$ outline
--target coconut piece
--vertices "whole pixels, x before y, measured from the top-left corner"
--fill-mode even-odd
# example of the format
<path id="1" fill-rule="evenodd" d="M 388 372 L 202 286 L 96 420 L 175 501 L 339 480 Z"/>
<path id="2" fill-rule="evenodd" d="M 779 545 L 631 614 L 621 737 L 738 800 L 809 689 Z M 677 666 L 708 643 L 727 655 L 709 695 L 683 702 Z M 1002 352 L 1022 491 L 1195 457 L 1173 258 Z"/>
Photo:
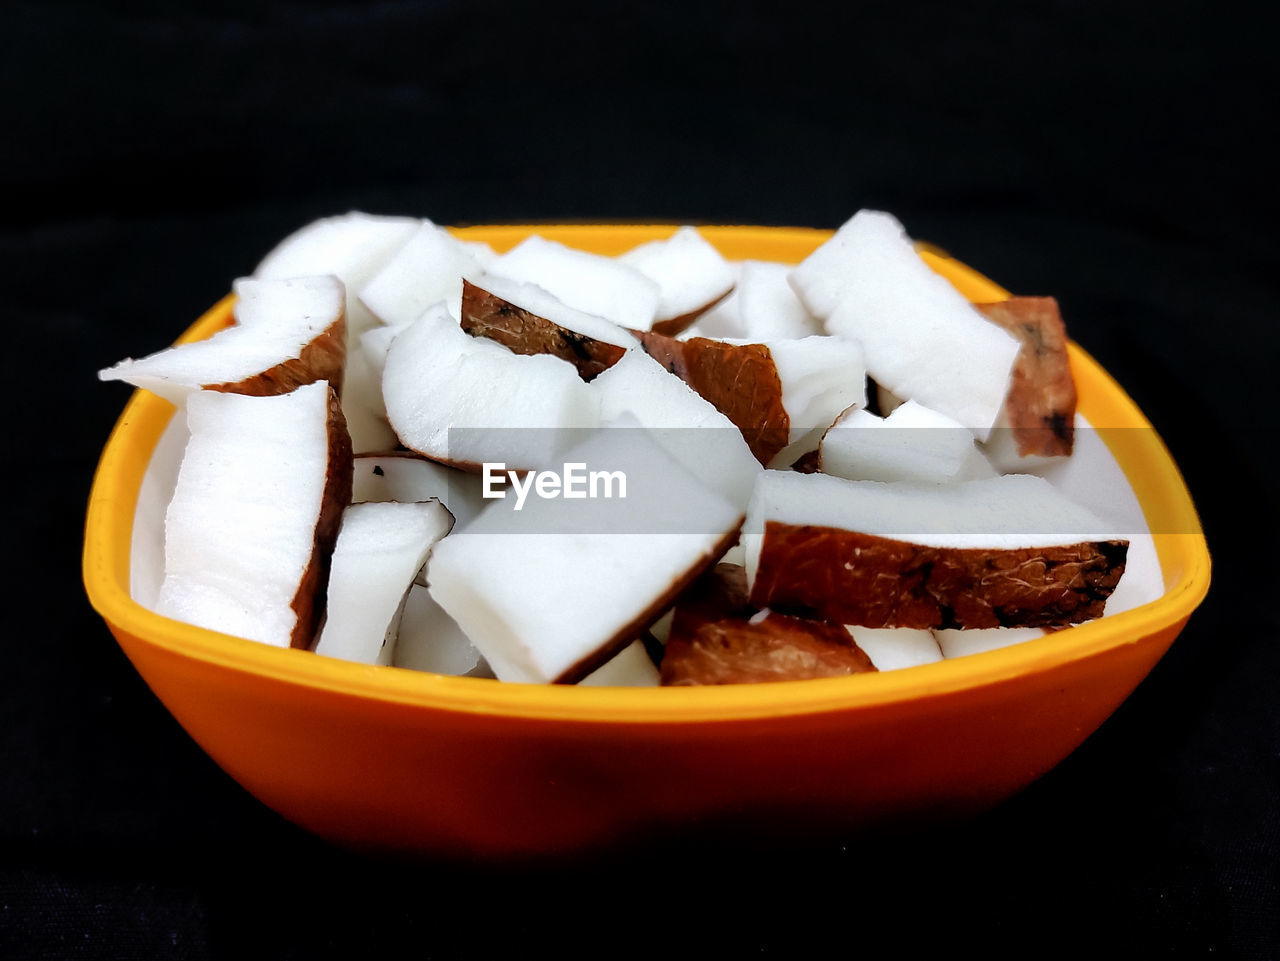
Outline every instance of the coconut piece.
<path id="1" fill-rule="evenodd" d="M 351 448 L 336 395 L 326 382 L 316 382 L 284 395 L 261 397 L 202 391 L 188 397 L 187 419 L 191 434 L 165 521 L 165 575 L 157 600 L 157 613 L 206 628 L 280 647 L 309 647 L 323 617 L 330 556 L 351 490 Z"/>
<path id="2" fill-rule="evenodd" d="M 842 414 L 824 435 L 819 449 L 820 469 L 825 473 L 853 480 L 895 481 L 942 484 L 995 476 L 996 472 L 978 450 L 971 432 L 952 419 L 910 400 L 883 419 L 863 410 L 853 409 Z"/>
<path id="3" fill-rule="evenodd" d="M 761 344 L 734 344 L 702 338 L 682 341 L 653 332 L 638 332 L 642 349 L 712 404 L 739 428 L 751 451 L 761 464 L 768 464 L 790 441 L 790 419 L 783 402 L 783 385 L 769 349 Z"/>
<path id="4" fill-rule="evenodd" d="M 625 328 L 648 329 L 655 317 L 660 297 L 659 285 L 634 268 L 616 259 L 573 249 L 535 235 L 526 239 L 489 265 L 488 273 L 539 286 L 565 304 L 578 310 L 610 321 Z"/>
<path id="5" fill-rule="evenodd" d="M 1014 297 L 1002 302 L 974 305 L 987 319 L 1015 337 L 1021 345 L 1013 370 L 1012 379 L 1000 420 L 988 443 L 998 463 L 1017 470 L 1025 458 L 1069 456 L 1072 450 L 1074 417 L 1077 398 L 1067 350 L 1067 335 L 1056 300 L 1051 297 Z"/>
<path id="6" fill-rule="evenodd" d="M 878 670 L 883 672 L 937 662 L 943 659 L 943 653 L 933 631 L 898 628 L 882 629 L 848 626 L 847 630 Z"/>
<path id="7" fill-rule="evenodd" d="M 438 500 L 421 503 L 358 503 L 346 508 L 332 557 L 327 598 L 327 616 L 314 649 L 317 654 L 368 664 L 391 664 L 404 599 L 417 573 L 421 570 L 433 545 L 449 532 L 455 520 Z"/>
<path id="8" fill-rule="evenodd" d="M 383 324 L 404 325 L 412 323 L 430 306 L 443 302 L 452 317 L 459 317 L 463 278 L 479 278 L 484 269 L 463 245 L 442 228 L 426 220 L 369 281 L 356 291 L 360 300 Z"/>
<path id="9" fill-rule="evenodd" d="M 430 596 L 426 586 L 412 585 L 406 597 L 392 656 L 392 665 L 408 669 L 448 675 L 493 678 L 493 673 L 478 651 L 457 625 Z"/>
<path id="10" fill-rule="evenodd" d="M 600 429 L 562 456 L 566 465 L 577 464 L 587 471 L 620 472 L 625 479 L 625 494 L 572 499 L 560 496 L 529 497 L 517 511 L 515 497 L 495 501 L 466 528 L 451 535 L 435 547 L 427 572 L 432 597 L 453 617 L 503 681 L 576 683 L 634 640 L 696 575 L 715 561 L 737 534 L 741 511 L 702 484 L 631 419 L 631 428 Z"/>
<path id="11" fill-rule="evenodd" d="M 937 644 L 944 658 L 949 659 L 990 651 L 1042 637 L 1046 632 L 1039 628 L 1013 627 L 995 627 L 993 628 L 972 630 L 950 629 L 937 630 L 933 632 Z"/>
<path id="12" fill-rule="evenodd" d="M 564 434 L 574 428 L 594 428 L 599 424 L 598 401 L 588 386 L 581 381 L 574 368 L 549 355 L 517 355 L 496 342 L 467 335 L 439 304 L 394 338 L 387 355 L 383 377 L 383 393 L 389 421 L 403 445 L 434 460 L 476 471 L 485 462 L 501 462 L 521 470 L 553 464 L 557 448 L 572 441 Z"/>
<path id="13" fill-rule="evenodd" d="M 354 457 L 351 503 L 380 502 L 415 503 L 438 499 L 453 516 L 459 528 L 464 526 L 485 507 L 479 476 L 431 461 L 411 452 L 388 452 Z"/>
<path id="14" fill-rule="evenodd" d="M 744 511 L 761 468 L 739 430 L 727 417 L 680 379 L 673 376 L 643 350 L 633 349 L 593 381 L 591 386 L 600 399 L 601 420 L 608 423 L 629 412 L 673 456 L 703 483 L 721 493 L 732 503 Z"/>
<path id="15" fill-rule="evenodd" d="M 1100 616 L 1123 571 L 1128 541 L 1103 534 L 1109 527 L 1092 513 L 1068 500 L 1048 482 L 1032 475 L 1009 475 L 942 486 L 846 480 L 822 474 L 766 471 L 757 482 L 744 531 L 752 604 L 858 626 L 929 628 L 1067 625 Z"/>
<path id="16" fill-rule="evenodd" d="M 827 332 L 859 341 L 864 348 L 868 370 L 878 383 L 905 398 L 914 399 L 957 420 L 984 441 L 997 418 L 1009 390 L 1012 368 L 1021 345 L 1014 337 L 985 319 L 952 285 L 932 271 L 919 257 L 899 222 L 887 213 L 864 210 L 855 215 L 790 274 L 791 285 L 813 314 L 825 321 Z"/>
<path id="17" fill-rule="evenodd" d="M 482 286 L 463 281 L 461 327 L 470 335 L 487 337 L 519 354 L 549 354 L 573 364 L 584 381 L 589 381 L 615 363 L 635 342 L 634 337 L 613 323 L 568 307 L 535 285 L 521 283 L 497 276 L 489 276 L 481 280 Z"/>
<path id="18" fill-rule="evenodd" d="M 255 269 L 253 276 L 261 281 L 327 274 L 337 275 L 345 287 L 349 348 L 362 332 L 376 324 L 378 320 L 357 299 L 356 294 L 423 223 L 418 218 L 377 216 L 358 212 L 351 212 L 344 215 L 317 220 L 303 227 L 286 238 L 264 257 Z"/>
<path id="19" fill-rule="evenodd" d="M 660 671 L 663 686 L 691 686 L 778 681 L 840 676 L 877 670 L 845 629 L 837 625 L 758 610 L 747 601 L 746 573 L 741 566 L 721 564 L 698 580 L 678 601 Z"/>
<path id="20" fill-rule="evenodd" d="M 334 275 L 271 281 L 241 279 L 234 282 L 238 301 L 233 311 L 238 322 L 205 340 L 177 345 L 137 360 L 127 359 L 98 373 L 102 381 L 122 380 L 150 391 L 180 406 L 187 394 L 200 389 L 262 396 L 286 393 L 303 384 L 324 380 L 341 389 L 345 356 L 344 294 L 342 284 Z"/>
<path id="21" fill-rule="evenodd" d="M 793 268 L 785 264 L 756 260 L 745 260 L 739 266 L 736 293 L 737 306 L 741 330 L 726 336 L 736 336 L 769 342 L 788 339 L 799 339 L 823 333 L 821 323 L 811 315 L 788 282 L 788 278 Z"/>
<path id="22" fill-rule="evenodd" d="M 728 296 L 735 284 L 735 270 L 693 226 L 682 226 L 669 238 L 643 243 L 619 256 L 618 260 L 635 268 L 659 285 L 660 295 L 651 329 L 672 337 L 684 330 L 700 316 Z"/>
<path id="23" fill-rule="evenodd" d="M 578 682 L 579 686 L 610 687 L 657 687 L 660 682 L 658 669 L 650 657 L 645 645 L 641 640 L 635 640 L 606 663 Z"/>

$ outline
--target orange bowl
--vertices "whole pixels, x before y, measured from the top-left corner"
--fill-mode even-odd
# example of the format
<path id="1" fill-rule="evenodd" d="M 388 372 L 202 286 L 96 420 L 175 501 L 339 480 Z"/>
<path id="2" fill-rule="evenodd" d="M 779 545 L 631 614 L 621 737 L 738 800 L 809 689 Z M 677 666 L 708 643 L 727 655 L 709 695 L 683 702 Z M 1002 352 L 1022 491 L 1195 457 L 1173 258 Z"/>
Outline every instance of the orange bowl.
<path id="1" fill-rule="evenodd" d="M 89 503 L 82 571 L 89 598 L 143 678 L 195 741 L 248 791 L 283 816 L 326 839 L 362 848 L 489 857 L 588 851 L 648 838 L 728 831 L 763 838 L 844 834 L 891 822 L 961 815 L 987 808 L 1020 790 L 1062 760 L 1108 717 L 1162 656 L 1208 590 L 1210 564 L 1205 539 L 1185 484 L 1165 447 L 1136 406 L 1097 363 L 1073 344 L 1070 352 L 1083 415 L 1096 427 L 1141 428 L 1107 432 L 1106 440 L 1133 487 L 1155 539 L 1165 593 L 1151 603 L 1016 646 L 904 670 L 834 679 L 705 688 L 614 689 L 514 684 L 361 665 L 251 642 L 159 617 L 130 596 L 131 542 L 144 472 L 174 407 L 140 390 L 130 399 L 103 452 Z M 672 226 L 471 226 L 456 233 L 505 249 L 532 232 L 607 255 L 672 232 Z M 792 228 L 704 227 L 701 232 L 728 257 L 798 262 L 831 234 Z M 1003 300 L 1007 292 L 941 252 L 922 247 L 923 258 L 973 300 Z M 190 327 L 183 340 L 205 338 L 230 320 L 229 297 Z"/>

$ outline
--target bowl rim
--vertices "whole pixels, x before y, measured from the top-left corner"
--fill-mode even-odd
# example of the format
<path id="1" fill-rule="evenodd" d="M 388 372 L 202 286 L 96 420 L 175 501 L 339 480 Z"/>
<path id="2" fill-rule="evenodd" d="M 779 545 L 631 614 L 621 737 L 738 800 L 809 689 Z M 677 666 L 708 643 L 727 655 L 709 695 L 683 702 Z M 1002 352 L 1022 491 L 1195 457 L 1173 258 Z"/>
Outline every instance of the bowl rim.
<path id="1" fill-rule="evenodd" d="M 353 663 L 258 643 L 161 617 L 133 600 L 128 590 L 132 527 L 142 475 L 155 445 L 175 408 L 170 402 L 140 389 L 133 392 L 103 449 L 90 494 L 85 527 L 82 576 L 90 602 L 115 634 L 208 666 L 336 694 L 434 710 L 609 724 L 711 722 L 861 709 L 940 696 L 999 683 L 1095 656 L 1183 623 L 1206 596 L 1210 578 L 1210 560 L 1205 537 L 1185 482 L 1165 445 L 1135 403 L 1098 363 L 1073 342 L 1069 346 L 1071 365 L 1094 426 L 1146 428 L 1131 433 L 1134 443 L 1114 452 L 1147 515 L 1159 514 L 1164 521 L 1153 535 L 1165 580 L 1165 594 L 1145 605 L 1004 648 L 905 669 L 836 678 L 756 684 L 670 688 L 614 688 L 512 683 Z M 669 236 L 680 224 L 553 224 L 477 225 L 449 228 L 464 240 L 485 240 L 501 251 L 532 233 L 603 253 L 620 252 L 642 241 Z M 728 257 L 763 247 L 787 250 L 793 263 L 833 233 L 815 228 L 699 225 L 699 231 Z M 1004 300 L 1010 293 L 938 248 L 918 243 L 921 258 L 973 300 Z M 230 321 L 234 296 L 226 295 L 177 338 L 179 343 L 205 338 Z"/>

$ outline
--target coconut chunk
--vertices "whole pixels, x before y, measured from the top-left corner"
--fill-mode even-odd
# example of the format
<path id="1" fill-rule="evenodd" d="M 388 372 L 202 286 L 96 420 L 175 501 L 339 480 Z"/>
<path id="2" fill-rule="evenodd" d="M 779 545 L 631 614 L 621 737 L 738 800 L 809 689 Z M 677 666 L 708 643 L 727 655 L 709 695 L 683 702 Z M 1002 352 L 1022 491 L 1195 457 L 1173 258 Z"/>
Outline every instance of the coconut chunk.
<path id="1" fill-rule="evenodd" d="M 408 669 L 448 675 L 492 678 L 493 674 L 487 663 L 456 623 L 430 596 L 426 587 L 414 584 L 406 597 L 392 656 L 392 665 Z"/>
<path id="2" fill-rule="evenodd" d="M 397 336 L 388 351 L 383 376 L 383 393 L 389 421 L 404 446 L 432 459 L 477 471 L 484 462 L 501 462 L 520 469 L 553 463 L 556 449 L 567 442 L 563 432 L 599 426 L 598 400 L 572 367 L 549 355 L 517 355 L 494 341 L 467 335 L 439 304 Z"/>
<path id="3" fill-rule="evenodd" d="M 701 315 L 727 296 L 733 288 L 735 281 L 735 270 L 694 226 L 681 226 L 670 238 L 643 243 L 619 256 L 618 260 L 635 268 L 659 285 L 660 295 L 651 329 L 669 335 L 674 335 L 685 329 Z"/>
<path id="4" fill-rule="evenodd" d="M 433 545 L 449 532 L 455 519 L 439 501 L 419 503 L 362 503 L 346 508 L 332 557 L 327 596 L 327 616 L 314 649 L 317 654 L 368 664 L 391 664 L 404 599 L 417 573 L 422 568 Z"/>
<path id="5" fill-rule="evenodd" d="M 434 550 L 427 572 L 431 596 L 453 617 L 503 681 L 576 683 L 627 645 L 667 608 L 676 594 L 722 553 L 725 545 L 735 537 L 742 515 L 735 506 L 701 484 L 638 425 L 598 430 L 563 456 L 563 464 L 614 475 L 609 497 L 530 496 L 518 509 L 515 497 L 497 500 L 468 526 L 445 539 Z M 620 497 L 617 471 L 626 479 Z"/>
<path id="6" fill-rule="evenodd" d="M 642 350 L 632 349 L 590 384 L 599 397 L 602 421 L 607 423 L 629 413 L 673 456 L 703 483 L 722 494 L 732 503 L 744 511 L 761 468 L 738 428 L 722 413 L 679 378 L 672 375 Z"/>
<path id="7" fill-rule="evenodd" d="M 1012 627 L 994 627 L 985 629 L 942 629 L 933 632 L 938 646 L 944 658 L 950 659 L 994 650 L 1042 637 L 1046 632 L 1040 628 Z"/>
<path id="8" fill-rule="evenodd" d="M 438 499 L 456 519 L 456 526 L 462 527 L 478 514 L 487 502 L 482 498 L 480 476 L 428 460 L 409 451 L 359 455 L 353 461 L 352 503 L 383 502 L 415 503 Z"/>
<path id="9" fill-rule="evenodd" d="M 413 322 L 430 306 L 441 302 L 455 319 L 460 315 L 463 278 L 478 278 L 484 270 L 466 248 L 443 228 L 427 221 L 409 238 L 370 280 L 357 290 L 360 301 L 384 324 L 405 325 Z"/>
<path id="10" fill-rule="evenodd" d="M 327 382 L 317 382 L 283 395 L 261 397 L 211 392 L 196 392 L 187 401 L 187 421 L 191 433 L 165 520 L 165 575 L 157 601 L 157 613 L 202 627 L 281 647 L 308 647 L 323 616 L 329 559 L 351 489 L 351 450 L 337 399 Z"/>
<path id="11" fill-rule="evenodd" d="M 611 659 L 579 682 L 579 686 L 610 687 L 659 687 L 659 673 L 642 642 L 638 640 L 631 643 Z"/>
<path id="12" fill-rule="evenodd" d="M 490 275 L 477 284 L 463 283 L 461 327 L 470 335 L 487 337 L 519 354 L 548 354 L 574 364 L 584 381 L 589 381 L 616 362 L 628 348 L 636 346 L 635 338 L 624 329 L 608 321 L 571 308 L 537 286 Z"/>
<path id="13" fill-rule="evenodd" d="M 911 400 L 898 407 L 885 419 L 863 410 L 852 410 L 842 414 L 824 435 L 819 449 L 820 469 L 825 473 L 853 480 L 896 481 L 942 484 L 995 476 L 995 471 L 977 448 L 972 433 L 952 419 Z"/>
<path id="14" fill-rule="evenodd" d="M 768 470 L 758 479 L 744 532 L 753 604 L 859 626 L 928 628 L 1067 625 L 1100 616 L 1123 571 L 1128 541 L 1108 536 L 1106 523 L 1067 499 L 1049 483 L 1033 475 L 1009 475 L 942 486 L 847 480 L 820 474 Z"/>
<path id="15" fill-rule="evenodd" d="M 334 275 L 269 281 L 239 279 L 234 284 L 239 299 L 234 309 L 237 323 L 205 340 L 174 346 L 137 360 L 127 359 L 98 373 L 102 381 L 121 380 L 151 391 L 179 406 L 190 392 L 201 389 L 263 396 L 286 393 L 303 384 L 324 380 L 341 390 L 345 357 L 344 287 Z"/>
<path id="16" fill-rule="evenodd" d="M 737 308 L 741 326 L 741 332 L 727 335 L 766 341 L 798 339 L 823 333 L 822 324 L 810 314 L 789 283 L 788 278 L 793 268 L 785 264 L 755 260 L 745 260 L 739 265 L 736 292 Z"/>
<path id="17" fill-rule="evenodd" d="M 983 441 L 996 420 L 1009 390 L 1012 369 L 1019 350 L 1018 340 L 984 318 L 955 288 L 921 261 L 900 223 L 888 213 L 861 210 L 791 273 L 790 282 L 813 314 L 825 320 L 827 332 L 859 341 L 864 349 L 868 371 L 876 381 L 904 398 L 914 399 L 959 421 Z"/>
<path id="18" fill-rule="evenodd" d="M 606 319 L 624 328 L 648 329 L 655 318 L 661 294 L 659 285 L 634 268 L 616 259 L 573 249 L 534 234 L 500 257 L 488 267 L 488 273 L 539 286 L 567 305 L 585 313 Z"/>
<path id="19" fill-rule="evenodd" d="M 663 686 L 692 686 L 781 681 L 841 676 L 877 670 L 844 628 L 831 624 L 758 610 L 748 602 L 745 571 L 740 567 L 721 563 L 693 584 L 678 601 L 660 670 Z"/>
<path id="20" fill-rule="evenodd" d="M 861 649 L 865 652 L 877 669 L 882 672 L 933 663 L 943 659 L 943 653 L 933 631 L 905 628 L 876 629 L 848 625 L 847 630 Z"/>

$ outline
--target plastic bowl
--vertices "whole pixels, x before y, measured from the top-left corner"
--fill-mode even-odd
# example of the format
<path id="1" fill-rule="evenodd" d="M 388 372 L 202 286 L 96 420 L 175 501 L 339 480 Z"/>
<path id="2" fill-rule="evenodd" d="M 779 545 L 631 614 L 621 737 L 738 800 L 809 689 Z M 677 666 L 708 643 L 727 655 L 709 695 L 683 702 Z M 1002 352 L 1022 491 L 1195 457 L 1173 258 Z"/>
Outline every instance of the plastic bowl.
<path id="1" fill-rule="evenodd" d="M 90 600 L 146 682 L 198 744 L 248 791 L 289 820 L 333 842 L 362 848 L 492 857 L 596 850 L 640 839 L 720 832 L 771 840 L 796 835 L 842 836 L 891 821 L 952 817 L 986 809 L 1016 792 L 1060 762 L 1108 717 L 1162 656 L 1209 588 L 1209 555 L 1190 496 L 1168 452 L 1136 406 L 1094 361 L 1073 345 L 1071 358 L 1084 414 L 1095 427 L 1144 428 L 1107 434 L 1114 455 L 1133 485 L 1155 539 L 1166 592 L 1155 602 L 1016 646 L 906 670 L 836 679 L 707 688 L 615 689 L 510 684 L 366 666 L 266 646 L 159 617 L 129 597 L 131 538 L 141 479 L 173 406 L 140 390 L 130 399 L 103 452 L 88 508 L 83 574 Z M 672 226 L 463 227 L 457 233 L 505 249 L 532 232 L 609 255 L 671 232 Z M 831 234 L 802 228 L 706 227 L 702 233 L 728 257 L 798 262 Z M 1008 292 L 937 251 L 922 248 L 924 259 L 972 299 L 1001 300 Z M 229 297 L 195 323 L 182 339 L 207 337 L 231 317 Z"/>

